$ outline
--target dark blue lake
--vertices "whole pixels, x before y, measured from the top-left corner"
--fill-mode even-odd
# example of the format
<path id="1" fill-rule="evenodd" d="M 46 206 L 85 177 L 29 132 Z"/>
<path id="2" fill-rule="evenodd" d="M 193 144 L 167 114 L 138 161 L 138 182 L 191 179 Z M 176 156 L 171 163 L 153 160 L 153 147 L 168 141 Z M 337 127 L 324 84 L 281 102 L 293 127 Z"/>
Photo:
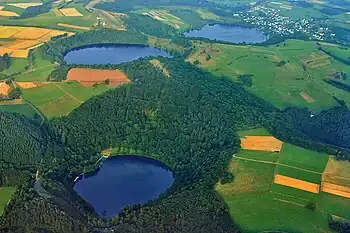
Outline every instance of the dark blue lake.
<path id="1" fill-rule="evenodd" d="M 99 64 L 120 64 L 120 63 L 133 61 L 142 58 L 152 56 L 156 56 L 171 57 L 169 53 L 163 50 L 156 48 L 148 46 L 142 45 L 120 44 L 105 44 L 101 45 L 92 45 L 80 47 L 74 49 L 69 52 L 65 55 L 64 60 L 69 64 L 84 64 L 88 65 Z"/>
<path id="2" fill-rule="evenodd" d="M 206 25 L 202 28 L 198 30 L 194 30 L 187 32 L 185 32 L 185 36 L 190 37 L 200 37 L 215 40 L 225 41 L 235 43 L 241 43 L 245 42 L 248 44 L 252 44 L 264 42 L 268 40 L 268 36 L 262 32 L 255 28 L 249 28 L 237 26 L 217 24 L 213 25 Z"/>
<path id="3" fill-rule="evenodd" d="M 104 161 L 100 169 L 95 175 L 80 179 L 74 184 L 74 190 L 80 194 L 80 196 L 92 205 L 97 213 L 104 216 L 109 217 L 115 216 L 119 212 L 127 205 L 138 204 L 144 204 L 151 200 L 155 200 L 163 193 L 172 186 L 174 179 L 172 171 L 165 165 L 158 161 L 143 157 L 131 156 L 119 156 L 112 157 Z"/>

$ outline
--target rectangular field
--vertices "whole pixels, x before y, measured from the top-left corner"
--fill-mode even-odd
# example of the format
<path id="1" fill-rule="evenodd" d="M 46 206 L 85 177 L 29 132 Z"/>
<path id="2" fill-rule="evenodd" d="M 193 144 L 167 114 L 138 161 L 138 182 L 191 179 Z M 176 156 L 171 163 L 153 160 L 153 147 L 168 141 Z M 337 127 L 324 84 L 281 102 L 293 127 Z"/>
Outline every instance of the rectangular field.
<path id="1" fill-rule="evenodd" d="M 350 187 L 350 162 L 346 161 L 341 161 L 337 160 L 334 156 L 330 156 L 325 170 L 323 174 L 323 181 L 326 182 L 336 184 L 338 185 Z"/>
<path id="2" fill-rule="evenodd" d="M 310 192 L 315 193 L 319 193 L 320 187 L 319 185 L 301 180 L 289 177 L 277 174 L 275 176 L 274 183 L 294 188 L 299 189 Z"/>
<path id="3" fill-rule="evenodd" d="M 64 16 L 77 17 L 83 16 L 77 9 L 73 8 L 62 8 L 64 9 L 60 9 L 60 11 Z"/>
<path id="4" fill-rule="evenodd" d="M 109 80 L 109 85 L 117 86 L 129 82 L 128 78 L 122 71 L 118 70 L 106 70 L 98 69 L 78 68 L 73 68 L 68 72 L 67 79 L 69 81 L 77 81 L 86 87 L 90 87 L 94 85 L 96 83 L 103 83 L 107 80 Z"/>
<path id="5" fill-rule="evenodd" d="M 320 153 L 315 151 L 313 151 L 298 147 L 288 143 L 284 143 L 282 149 L 280 153 L 279 163 L 303 169 L 321 173 L 323 172 L 326 166 L 328 159 L 328 155 L 324 153 Z"/>
<path id="6" fill-rule="evenodd" d="M 241 150 L 237 155 L 236 153 L 236 157 L 244 158 L 253 160 L 262 161 L 275 162 L 276 164 L 279 158 L 279 153 L 273 152 L 264 151 L 252 150 Z"/>
<path id="7" fill-rule="evenodd" d="M 322 184 L 321 191 L 329 193 L 343 197 L 348 198 L 350 198 L 350 187 L 342 186 L 326 182 L 323 182 Z"/>
<path id="8" fill-rule="evenodd" d="M 278 152 L 281 150 L 283 142 L 271 136 L 245 136 L 247 137 L 241 138 L 241 146 L 243 149 L 250 150 L 258 150 L 265 151 Z"/>
<path id="9" fill-rule="evenodd" d="M 76 29 L 85 30 L 90 30 L 90 29 L 89 27 L 85 27 L 76 25 L 69 24 L 59 23 L 56 25 L 63 27 Z"/>

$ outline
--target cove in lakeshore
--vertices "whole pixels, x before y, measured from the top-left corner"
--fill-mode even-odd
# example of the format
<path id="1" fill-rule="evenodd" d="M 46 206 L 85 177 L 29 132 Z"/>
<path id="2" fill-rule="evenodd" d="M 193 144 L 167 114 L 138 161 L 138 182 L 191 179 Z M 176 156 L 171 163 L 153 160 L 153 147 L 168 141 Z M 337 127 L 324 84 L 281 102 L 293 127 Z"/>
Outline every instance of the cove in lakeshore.
<path id="1" fill-rule="evenodd" d="M 227 25 L 219 24 L 212 25 L 204 25 L 201 29 L 197 30 L 193 30 L 185 32 L 185 36 L 190 37 L 199 37 L 206 38 L 212 40 L 224 41 L 234 43 L 242 43 L 244 42 L 248 44 L 252 44 L 261 43 L 266 41 L 270 38 L 259 30 L 255 28 L 248 28 L 240 26 Z"/>
<path id="2" fill-rule="evenodd" d="M 128 62 L 147 57 L 152 56 L 172 57 L 167 51 L 156 48 L 149 46 L 144 45 L 126 44 L 94 44 L 75 48 L 70 51 L 64 56 L 64 60 L 69 64 L 97 65 L 112 64 L 119 64 L 124 62 Z"/>
<path id="3" fill-rule="evenodd" d="M 74 189 L 79 195 L 93 206 L 96 212 L 102 216 L 109 217 L 116 216 L 126 205 L 141 204 L 145 204 L 149 201 L 157 199 L 159 195 L 163 193 L 172 186 L 174 179 L 173 172 L 165 165 L 159 161 L 144 157 L 134 156 L 118 156 L 111 157 L 104 161 L 98 172 L 88 177 L 84 177 L 78 180 L 74 185 Z"/>

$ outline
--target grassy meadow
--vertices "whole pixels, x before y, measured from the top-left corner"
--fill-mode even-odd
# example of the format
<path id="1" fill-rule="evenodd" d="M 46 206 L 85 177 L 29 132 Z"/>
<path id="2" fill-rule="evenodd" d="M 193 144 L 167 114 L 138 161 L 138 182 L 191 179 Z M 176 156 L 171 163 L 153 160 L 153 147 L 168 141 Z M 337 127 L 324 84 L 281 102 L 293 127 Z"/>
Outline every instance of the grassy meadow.
<path id="1" fill-rule="evenodd" d="M 32 104 L 48 119 L 53 119 L 51 118 L 67 115 L 81 104 L 93 96 L 104 92 L 108 90 L 112 87 L 101 84 L 94 87 L 83 87 L 80 83 L 73 81 L 69 82 L 55 83 L 50 83 L 33 88 L 27 89 L 22 89 L 22 96 L 24 100 Z"/>
<path id="2" fill-rule="evenodd" d="M 225 201 L 228 206 L 231 217 L 243 232 L 258 232 L 277 231 L 318 233 L 321 232 L 334 232 L 328 227 L 328 222 L 332 216 L 349 219 L 350 217 L 350 199 L 345 198 L 327 193 L 321 192 L 317 194 L 290 187 L 285 186 L 274 183 L 274 175 L 278 174 L 287 176 L 318 184 L 321 184 L 322 176 L 328 160 L 328 155 L 300 148 L 284 142 L 281 153 L 250 150 L 242 150 L 233 157 L 228 169 L 234 175 L 234 182 L 226 184 L 217 183 L 215 189 L 218 193 Z M 268 132 L 262 128 L 239 132 L 240 137 L 249 136 L 269 136 Z M 305 207 L 311 203 L 316 204 L 316 211 L 311 210 Z"/>
<path id="3" fill-rule="evenodd" d="M 11 200 L 11 196 L 15 193 L 16 189 L 15 187 L 0 187 L 0 217 L 3 213 L 4 209 L 7 205 L 10 200 Z"/>
<path id="4" fill-rule="evenodd" d="M 194 48 L 192 54 L 186 59 L 219 77 L 225 77 L 246 87 L 249 91 L 281 108 L 291 105 L 295 105 L 308 108 L 315 112 L 337 105 L 334 96 L 350 104 L 350 93 L 327 84 L 322 80 L 337 72 L 343 71 L 350 74 L 350 67 L 340 62 L 333 59 L 324 53 L 320 51 L 314 42 L 295 40 L 289 40 L 280 44 L 263 47 L 257 46 L 253 46 L 214 44 L 210 44 L 202 42 L 193 42 Z M 246 84 L 242 81 L 243 76 L 250 76 L 253 85 Z"/>

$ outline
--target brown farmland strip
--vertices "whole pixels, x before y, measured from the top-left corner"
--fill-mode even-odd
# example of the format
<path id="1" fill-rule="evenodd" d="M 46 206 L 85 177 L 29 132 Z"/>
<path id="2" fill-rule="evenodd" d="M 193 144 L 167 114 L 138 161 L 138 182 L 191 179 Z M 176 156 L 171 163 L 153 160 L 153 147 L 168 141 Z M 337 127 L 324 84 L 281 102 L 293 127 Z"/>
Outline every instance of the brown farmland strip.
<path id="1" fill-rule="evenodd" d="M 324 192 L 330 193 L 335 195 L 347 198 L 350 198 L 350 187 L 343 186 L 330 183 L 326 182 L 323 182 L 322 185 L 321 190 Z"/>
<path id="2" fill-rule="evenodd" d="M 310 192 L 315 193 L 319 193 L 319 186 L 320 185 L 309 182 L 285 176 L 277 174 L 276 173 L 274 183 L 294 188 L 299 189 Z"/>

